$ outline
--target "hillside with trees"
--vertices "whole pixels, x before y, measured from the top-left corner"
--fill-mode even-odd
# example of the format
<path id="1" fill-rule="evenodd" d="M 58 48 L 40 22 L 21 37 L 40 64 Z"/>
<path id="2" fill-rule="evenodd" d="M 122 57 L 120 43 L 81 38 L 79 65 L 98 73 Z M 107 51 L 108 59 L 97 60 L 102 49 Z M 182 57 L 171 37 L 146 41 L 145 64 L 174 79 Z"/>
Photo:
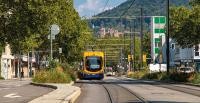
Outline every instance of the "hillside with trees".
<path id="1" fill-rule="evenodd" d="M 127 0 L 127 1 L 123 3 L 118 6 L 113 8 L 114 9 L 107 10 L 94 16 L 95 17 L 129 17 L 140 16 L 141 8 L 143 8 L 143 15 L 146 16 L 165 16 L 166 14 L 166 0 L 135 0 L 135 1 L 131 7 L 131 5 L 134 0 Z M 120 23 L 122 20 L 122 24 L 125 28 L 128 24 L 129 20 L 125 19 L 102 18 L 103 19 L 94 19 L 90 21 L 91 25 L 100 26 L 109 27 L 111 27 L 120 28 L 116 26 L 122 25 Z M 170 0 L 170 5 L 171 7 L 176 6 L 189 6 L 189 0 Z M 146 25 L 150 24 L 150 18 L 145 18 L 145 22 L 148 24 Z M 139 25 L 139 20 L 136 20 L 138 23 Z"/>
<path id="2" fill-rule="evenodd" d="M 140 8 L 143 8 L 144 10 L 144 15 L 149 16 L 162 16 L 166 14 L 166 0 L 135 0 L 135 1 L 126 14 L 122 16 L 139 16 L 140 14 Z M 110 10 L 108 10 L 97 15 L 95 16 L 107 16 L 109 17 L 120 16 L 124 13 L 123 12 L 127 10 L 134 0 L 127 0 L 127 1 L 114 8 Z M 189 0 L 170 0 L 170 5 L 173 6 L 179 6 L 184 5 L 184 6 L 189 4 Z"/>

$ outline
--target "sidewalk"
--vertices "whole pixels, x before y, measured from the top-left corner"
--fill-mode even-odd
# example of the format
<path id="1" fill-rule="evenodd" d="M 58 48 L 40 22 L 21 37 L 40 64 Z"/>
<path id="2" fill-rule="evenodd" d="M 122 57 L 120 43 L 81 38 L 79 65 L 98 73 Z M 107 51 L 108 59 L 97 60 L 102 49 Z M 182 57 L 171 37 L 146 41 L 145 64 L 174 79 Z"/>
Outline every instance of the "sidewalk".
<path id="1" fill-rule="evenodd" d="M 33 85 L 44 86 L 56 89 L 54 91 L 42 96 L 31 101 L 28 103 L 73 103 L 77 98 L 80 94 L 81 93 L 81 89 L 78 87 L 73 86 L 70 84 L 40 84 L 32 83 Z"/>

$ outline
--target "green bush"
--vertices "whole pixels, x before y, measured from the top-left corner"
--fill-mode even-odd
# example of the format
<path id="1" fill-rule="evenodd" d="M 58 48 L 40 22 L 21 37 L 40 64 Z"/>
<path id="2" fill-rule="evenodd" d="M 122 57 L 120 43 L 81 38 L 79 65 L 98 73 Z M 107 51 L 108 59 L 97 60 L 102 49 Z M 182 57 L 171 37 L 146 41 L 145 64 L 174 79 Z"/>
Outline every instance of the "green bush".
<path id="1" fill-rule="evenodd" d="M 163 72 L 157 72 L 155 73 L 148 73 L 143 76 L 142 79 L 146 79 L 159 80 L 169 80 L 169 75 L 168 77 L 167 73 Z"/>
<path id="2" fill-rule="evenodd" d="M 170 79 L 174 81 L 181 82 L 189 82 L 194 79 L 194 73 L 182 73 L 174 72 L 176 73 L 171 73 L 170 75 Z"/>
<path id="3" fill-rule="evenodd" d="M 4 78 L 0 76 L 0 80 L 3 80 Z"/>
<path id="4" fill-rule="evenodd" d="M 77 74 L 75 68 L 66 63 L 60 65 L 63 67 L 64 71 L 66 71 L 70 76 L 73 81 L 75 81 L 77 77 Z"/>
<path id="5" fill-rule="evenodd" d="M 51 69 L 47 70 L 41 70 L 37 72 L 36 73 L 35 77 L 33 78 L 33 82 L 42 83 L 69 83 L 71 81 L 71 77 L 70 76 L 67 72 L 63 71 L 60 71 L 56 69 Z"/>
<path id="6" fill-rule="evenodd" d="M 144 70 L 132 72 L 128 73 L 128 77 L 136 79 L 143 79 L 144 75 L 145 75 L 149 72 L 147 71 L 149 70 L 145 69 Z"/>
<path id="7" fill-rule="evenodd" d="M 168 74 L 165 72 L 159 72 L 153 73 L 149 73 L 147 69 L 144 70 L 133 72 L 128 73 L 128 77 L 136 79 L 146 79 L 155 80 L 170 81 L 185 82 L 189 82 L 197 84 L 200 84 L 200 73 L 195 73 L 197 74 L 191 73 L 179 73 L 175 71 L 170 73 L 170 75 L 166 75 Z"/>
<path id="8" fill-rule="evenodd" d="M 162 80 L 169 81 L 170 79 L 170 77 L 166 74 L 168 73 L 163 72 L 149 73 L 148 69 L 144 69 L 144 70 L 133 72 L 129 73 L 128 76 L 129 77 L 137 79 L 142 79 L 157 80 Z"/>
<path id="9" fill-rule="evenodd" d="M 55 68 L 61 65 L 60 63 L 53 60 L 49 62 L 49 67 L 46 69 L 50 69 Z"/>
<path id="10" fill-rule="evenodd" d="M 200 73 L 196 73 L 193 80 L 191 82 L 195 84 L 200 84 Z"/>

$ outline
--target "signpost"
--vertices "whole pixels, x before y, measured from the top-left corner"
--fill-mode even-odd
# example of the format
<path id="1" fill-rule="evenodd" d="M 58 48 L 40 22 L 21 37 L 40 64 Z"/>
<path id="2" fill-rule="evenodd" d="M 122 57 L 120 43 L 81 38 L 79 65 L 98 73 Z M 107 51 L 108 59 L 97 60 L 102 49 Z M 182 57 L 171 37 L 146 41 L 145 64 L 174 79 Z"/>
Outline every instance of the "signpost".
<path id="1" fill-rule="evenodd" d="M 50 35 L 51 47 L 51 51 L 50 56 L 51 56 L 50 60 L 52 61 L 53 57 L 52 46 L 52 39 L 55 39 L 55 35 L 57 35 L 60 31 L 60 29 L 58 25 L 54 24 L 52 26 L 51 24 L 50 31 Z"/>

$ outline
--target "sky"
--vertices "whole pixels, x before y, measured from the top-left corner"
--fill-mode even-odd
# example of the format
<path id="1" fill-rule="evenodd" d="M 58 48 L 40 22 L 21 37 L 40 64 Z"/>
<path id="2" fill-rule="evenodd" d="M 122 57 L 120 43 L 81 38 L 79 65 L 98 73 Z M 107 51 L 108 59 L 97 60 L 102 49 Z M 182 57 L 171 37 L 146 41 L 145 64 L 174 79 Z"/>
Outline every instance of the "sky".
<path id="1" fill-rule="evenodd" d="M 88 17 L 90 17 L 103 11 L 110 9 L 112 9 L 112 8 L 117 6 L 123 2 L 127 1 L 125 0 L 74 0 L 74 6 L 76 10 L 77 12 L 78 10 L 79 15 L 83 17 L 83 16 Z M 106 5 L 107 2 L 107 7 Z"/>

